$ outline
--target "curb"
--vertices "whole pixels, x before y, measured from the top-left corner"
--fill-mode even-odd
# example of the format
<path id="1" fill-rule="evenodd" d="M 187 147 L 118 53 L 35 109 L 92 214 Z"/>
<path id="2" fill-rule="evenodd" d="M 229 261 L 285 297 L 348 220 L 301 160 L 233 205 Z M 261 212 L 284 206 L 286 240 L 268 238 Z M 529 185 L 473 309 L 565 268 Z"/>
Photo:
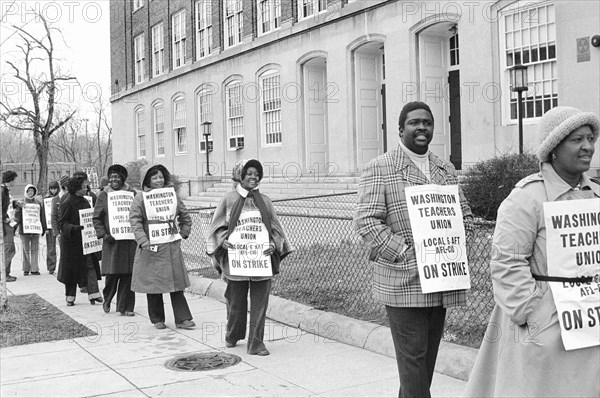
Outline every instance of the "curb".
<path id="1" fill-rule="evenodd" d="M 319 310 L 309 306 L 276 296 L 270 295 L 267 317 L 281 323 L 298 328 L 304 331 L 326 338 L 371 351 L 395 359 L 395 351 L 389 327 L 378 325 L 370 322 L 359 320 L 335 313 Z M 477 355 L 478 350 L 474 348 L 441 341 L 436 364 L 435 371 L 456 378 L 467 381 Z M 226 284 L 223 280 L 206 278 L 195 275 L 189 275 L 191 285 L 188 289 L 192 293 L 210 298 L 225 303 L 224 295 Z"/>

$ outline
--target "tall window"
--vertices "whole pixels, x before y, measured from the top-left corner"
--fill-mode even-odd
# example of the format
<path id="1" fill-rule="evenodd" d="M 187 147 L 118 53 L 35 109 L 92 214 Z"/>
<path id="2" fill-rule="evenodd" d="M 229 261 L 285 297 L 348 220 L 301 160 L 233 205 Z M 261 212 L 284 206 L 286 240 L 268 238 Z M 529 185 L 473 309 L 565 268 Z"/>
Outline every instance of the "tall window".
<path id="1" fill-rule="evenodd" d="M 163 23 L 159 23 L 152 28 L 152 76 L 155 77 L 160 75 L 165 72 L 164 67 L 164 38 Z"/>
<path id="2" fill-rule="evenodd" d="M 173 65 L 173 70 L 182 66 L 185 64 L 186 40 L 185 10 L 183 10 L 173 15 L 172 20 L 172 43 Z"/>
<path id="3" fill-rule="evenodd" d="M 261 131 L 266 145 L 277 144 L 281 144 L 282 140 L 281 123 L 281 103 L 280 76 L 279 72 L 275 70 L 271 70 L 262 74 L 259 78 L 261 93 L 260 109 L 261 115 Z"/>
<path id="4" fill-rule="evenodd" d="M 242 86 L 240 81 L 233 81 L 226 86 L 226 103 L 227 107 L 226 112 L 228 139 L 229 137 L 229 147 L 232 149 L 238 149 L 243 148 L 244 144 L 243 117 L 243 103 Z"/>
<path id="5" fill-rule="evenodd" d="M 558 105 L 557 61 L 556 55 L 555 14 L 554 4 L 546 2 L 540 3 L 523 5 L 519 3 L 502 11 L 500 20 L 502 36 L 502 44 L 505 55 L 503 59 L 504 75 L 504 90 L 511 93 L 508 119 L 517 121 L 517 93 L 510 91 L 510 68 L 517 64 L 524 64 L 527 68 L 529 90 L 524 92 L 524 118 L 533 118 L 540 117 L 548 110 Z"/>
<path id="6" fill-rule="evenodd" d="M 134 0 L 133 3 L 133 13 L 144 6 L 144 0 Z"/>
<path id="7" fill-rule="evenodd" d="M 153 127 L 155 138 L 156 156 L 165 156 L 165 144 L 164 121 L 164 107 L 162 102 L 156 103 L 153 108 Z"/>
<path id="8" fill-rule="evenodd" d="M 455 66 L 459 65 L 459 37 L 458 33 L 456 33 L 450 37 L 449 42 L 450 62 L 450 66 Z"/>
<path id="9" fill-rule="evenodd" d="M 186 153 L 187 151 L 186 119 L 185 101 L 184 97 L 177 97 L 173 103 L 173 127 L 174 135 L 176 139 L 177 143 L 177 153 Z"/>
<path id="10" fill-rule="evenodd" d="M 145 80 L 145 53 L 144 34 L 140 34 L 134 38 L 135 69 L 134 71 L 135 75 L 135 83 L 138 84 Z"/>
<path id="11" fill-rule="evenodd" d="M 225 0 L 225 11 L 224 15 L 225 21 L 224 28 L 225 26 L 225 47 L 227 48 L 238 44 L 242 42 L 243 27 L 242 0 Z"/>
<path id="12" fill-rule="evenodd" d="M 138 158 L 142 158 L 146 156 L 146 143 L 145 139 L 144 116 L 144 109 L 138 109 L 135 113 L 135 127 L 137 136 L 137 140 Z"/>
<path id="13" fill-rule="evenodd" d="M 259 34 L 264 34 L 271 31 L 279 28 L 281 23 L 281 0 L 257 0 L 258 26 Z"/>
<path id="14" fill-rule="evenodd" d="M 197 0 L 195 4 L 196 24 L 196 58 L 199 59 L 211 54 L 212 50 L 212 16 L 211 1 L 207 0 Z"/>
<path id="15" fill-rule="evenodd" d="M 321 12 L 326 11 L 327 7 L 326 0 L 298 0 L 298 19 L 300 20 L 311 16 Z"/>
<path id="16" fill-rule="evenodd" d="M 199 147 L 200 152 L 206 152 L 206 140 L 203 135 L 202 123 L 208 121 L 213 122 L 212 105 L 212 94 L 209 89 L 202 89 L 197 95 L 197 103 L 198 125 L 197 130 L 199 135 L 200 149 Z M 213 136 L 211 135 L 208 140 L 208 147 L 209 151 L 213 151 Z"/>

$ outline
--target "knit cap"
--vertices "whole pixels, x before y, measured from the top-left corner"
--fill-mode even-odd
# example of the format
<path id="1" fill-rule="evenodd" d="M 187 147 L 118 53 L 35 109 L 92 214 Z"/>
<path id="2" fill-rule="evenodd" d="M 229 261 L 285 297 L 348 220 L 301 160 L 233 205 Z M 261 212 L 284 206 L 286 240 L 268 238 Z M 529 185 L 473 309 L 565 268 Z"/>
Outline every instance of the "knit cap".
<path id="1" fill-rule="evenodd" d="M 596 140 L 598 138 L 600 123 L 598 116 L 591 112 L 584 112 L 575 108 L 563 106 L 558 106 L 546 112 L 541 119 L 538 128 L 538 137 L 539 147 L 537 151 L 537 156 L 540 162 L 547 162 L 551 151 L 555 148 L 571 133 L 575 130 L 585 125 L 589 125 Z"/>

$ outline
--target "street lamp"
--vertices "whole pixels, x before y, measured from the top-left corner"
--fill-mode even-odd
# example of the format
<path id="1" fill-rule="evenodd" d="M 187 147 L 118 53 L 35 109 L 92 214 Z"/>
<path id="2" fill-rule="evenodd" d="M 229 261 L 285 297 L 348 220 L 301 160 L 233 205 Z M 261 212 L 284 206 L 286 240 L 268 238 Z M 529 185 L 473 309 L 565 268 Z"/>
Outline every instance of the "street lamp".
<path id="1" fill-rule="evenodd" d="M 518 97 L 518 101 L 517 105 L 518 109 L 518 118 L 519 140 L 519 153 L 523 155 L 523 126 L 522 121 L 523 117 L 522 100 L 522 92 L 528 90 L 527 70 L 527 66 L 520 64 L 515 64 L 510 70 L 511 91 L 517 92 Z"/>
<path id="2" fill-rule="evenodd" d="M 207 176 L 211 176 L 211 174 L 209 168 L 209 138 L 211 134 L 212 121 L 205 121 L 201 123 L 202 129 L 202 133 L 205 139 L 206 162 L 206 174 Z"/>

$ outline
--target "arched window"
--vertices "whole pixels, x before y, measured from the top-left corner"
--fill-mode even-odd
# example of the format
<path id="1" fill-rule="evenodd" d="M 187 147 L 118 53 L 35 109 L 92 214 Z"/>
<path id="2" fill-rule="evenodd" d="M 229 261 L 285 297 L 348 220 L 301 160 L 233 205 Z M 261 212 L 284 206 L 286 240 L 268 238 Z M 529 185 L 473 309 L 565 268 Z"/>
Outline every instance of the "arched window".
<path id="1" fill-rule="evenodd" d="M 147 156 L 146 150 L 146 146 L 145 127 L 144 123 L 145 121 L 144 108 L 140 107 L 135 110 L 135 128 L 137 139 L 137 154 L 138 158 L 143 158 Z"/>
<path id="2" fill-rule="evenodd" d="M 187 144 L 186 121 L 186 115 L 185 98 L 182 96 L 177 96 L 173 101 L 173 130 L 174 136 L 176 140 L 176 148 L 177 154 L 187 153 Z"/>
<path id="3" fill-rule="evenodd" d="M 152 124 L 155 140 L 156 156 L 161 157 L 165 155 L 165 143 L 164 120 L 164 106 L 162 101 L 157 101 L 153 106 Z"/>
<path id="4" fill-rule="evenodd" d="M 240 80 L 235 80 L 225 85 L 226 103 L 226 124 L 229 141 L 229 149 L 242 149 L 244 146 L 244 121 L 242 84 Z"/>
<path id="5" fill-rule="evenodd" d="M 264 145 L 280 145 L 282 141 L 281 114 L 281 99 L 280 72 L 274 69 L 270 69 L 263 73 L 259 76 L 260 96 L 260 113 L 261 133 Z"/>
<path id="6" fill-rule="evenodd" d="M 210 88 L 203 88 L 196 94 L 197 112 L 197 122 L 198 120 L 197 132 L 199 136 L 199 152 L 206 152 L 206 139 L 202 136 L 203 132 L 202 125 L 203 122 L 213 122 L 212 101 L 213 93 Z M 213 151 L 213 136 L 211 135 L 208 140 L 208 147 L 209 151 Z"/>

